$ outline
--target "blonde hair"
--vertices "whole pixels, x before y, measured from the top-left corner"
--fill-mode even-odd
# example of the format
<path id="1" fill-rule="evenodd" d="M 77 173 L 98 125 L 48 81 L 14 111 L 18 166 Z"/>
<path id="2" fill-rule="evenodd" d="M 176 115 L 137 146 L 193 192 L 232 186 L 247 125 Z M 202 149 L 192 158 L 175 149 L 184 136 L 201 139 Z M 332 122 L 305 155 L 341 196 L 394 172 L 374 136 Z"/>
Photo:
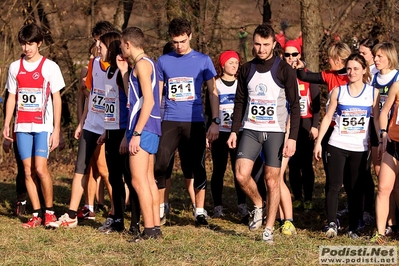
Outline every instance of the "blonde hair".
<path id="1" fill-rule="evenodd" d="M 389 61 L 389 68 L 392 69 L 397 69 L 398 67 L 398 55 L 395 47 L 393 43 L 387 42 L 383 42 L 375 45 L 372 50 L 373 56 L 375 56 L 377 52 L 381 50 L 383 52 L 384 52 L 387 57 Z"/>
<path id="2" fill-rule="evenodd" d="M 327 53 L 328 57 L 332 58 L 333 59 L 340 59 L 344 65 L 351 52 L 351 50 L 347 44 L 342 42 L 338 42 L 338 43 L 331 45 L 328 49 Z"/>

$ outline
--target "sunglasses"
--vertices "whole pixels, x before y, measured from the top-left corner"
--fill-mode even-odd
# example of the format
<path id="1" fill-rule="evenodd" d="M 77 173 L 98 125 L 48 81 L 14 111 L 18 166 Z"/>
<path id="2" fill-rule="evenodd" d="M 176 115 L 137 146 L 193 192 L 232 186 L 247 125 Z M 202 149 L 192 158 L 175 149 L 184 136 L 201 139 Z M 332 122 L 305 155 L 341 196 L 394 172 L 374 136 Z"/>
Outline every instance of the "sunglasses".
<path id="1" fill-rule="evenodd" d="M 299 55 L 299 52 L 296 52 L 292 53 L 284 53 L 284 57 L 291 57 L 289 56 L 295 57 Z"/>

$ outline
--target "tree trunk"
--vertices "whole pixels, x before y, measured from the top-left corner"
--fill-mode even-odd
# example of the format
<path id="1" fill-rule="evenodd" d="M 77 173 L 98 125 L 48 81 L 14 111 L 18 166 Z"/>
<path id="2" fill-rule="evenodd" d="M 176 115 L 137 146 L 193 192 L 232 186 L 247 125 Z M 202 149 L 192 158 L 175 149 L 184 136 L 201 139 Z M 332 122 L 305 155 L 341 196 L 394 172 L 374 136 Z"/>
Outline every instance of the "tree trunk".
<path id="1" fill-rule="evenodd" d="M 263 20 L 263 24 L 270 24 L 271 22 L 272 13 L 271 10 L 271 6 L 269 0 L 264 0 L 263 7 L 263 11 L 262 16 Z"/>
<path id="2" fill-rule="evenodd" d="M 49 57 L 60 65 L 62 70 L 62 66 L 66 66 L 69 77 L 64 75 L 65 83 L 73 85 L 68 87 L 70 91 L 64 91 L 62 99 L 63 100 L 62 117 L 63 126 L 68 126 L 71 121 L 71 114 L 69 104 L 70 104 L 75 108 L 74 104 L 75 94 L 77 90 L 76 81 L 77 78 L 76 73 L 76 69 L 68 49 L 68 39 L 64 38 L 64 27 L 61 21 L 60 15 L 62 11 L 58 9 L 52 0 L 41 0 L 38 6 L 39 15 L 42 22 L 42 27 L 45 33 L 45 42 L 49 47 L 50 52 Z"/>
<path id="3" fill-rule="evenodd" d="M 302 53 L 306 61 L 308 69 L 314 72 L 319 71 L 319 45 L 321 41 L 322 37 L 323 30 L 322 21 L 320 10 L 320 5 L 319 0 L 301 0 L 300 4 L 301 10 L 301 24 L 303 40 L 303 49 Z"/>
<path id="4" fill-rule="evenodd" d="M 134 3 L 134 0 L 119 0 L 118 3 L 115 15 L 114 16 L 114 25 L 117 29 L 122 30 L 123 30 L 127 27 L 128 23 Z"/>

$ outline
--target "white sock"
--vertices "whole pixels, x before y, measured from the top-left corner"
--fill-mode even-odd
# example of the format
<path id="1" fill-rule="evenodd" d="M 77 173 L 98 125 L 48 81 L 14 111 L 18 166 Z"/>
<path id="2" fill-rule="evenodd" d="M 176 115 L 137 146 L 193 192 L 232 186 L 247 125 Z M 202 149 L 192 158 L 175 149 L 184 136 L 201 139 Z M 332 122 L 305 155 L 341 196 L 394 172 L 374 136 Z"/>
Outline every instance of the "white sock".
<path id="1" fill-rule="evenodd" d="M 45 212 L 50 214 L 54 214 L 54 211 L 46 210 Z"/>
<path id="2" fill-rule="evenodd" d="M 196 208 L 195 212 L 196 216 L 204 214 L 204 208 Z"/>
<path id="3" fill-rule="evenodd" d="M 160 217 L 162 218 L 164 215 L 165 205 L 166 204 L 162 203 L 160 205 Z"/>
<path id="4" fill-rule="evenodd" d="M 94 212 L 94 205 L 88 205 L 88 210 L 89 208 L 90 212 Z"/>

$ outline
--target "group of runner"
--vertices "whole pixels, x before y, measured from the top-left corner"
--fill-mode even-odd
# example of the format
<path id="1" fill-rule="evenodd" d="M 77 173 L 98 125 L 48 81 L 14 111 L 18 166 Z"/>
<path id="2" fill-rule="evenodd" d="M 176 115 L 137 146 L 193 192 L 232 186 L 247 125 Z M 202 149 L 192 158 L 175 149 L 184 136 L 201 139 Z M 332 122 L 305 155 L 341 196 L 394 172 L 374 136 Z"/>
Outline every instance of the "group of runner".
<path id="1" fill-rule="evenodd" d="M 47 167 L 48 154 L 59 145 L 61 106 L 60 90 L 65 86 L 60 69 L 56 64 L 38 53 L 44 37 L 36 24 L 24 26 L 18 35 L 24 56 L 10 65 L 7 86 L 9 96 L 6 103 L 3 135 L 6 141 L 18 143 L 18 151 L 23 167 L 27 191 L 33 208 L 32 218 L 22 226 L 32 228 L 42 225 L 53 228 L 78 226 L 78 219 L 95 219 L 94 204 L 96 177 L 100 176 L 106 185 L 112 204 L 108 217 L 99 230 L 105 233 L 125 231 L 124 214 L 127 196 L 131 205 L 132 217 L 129 232 L 134 235 L 132 242 L 162 237 L 161 227 L 169 213 L 170 168 L 175 151 L 179 150 L 182 168 L 193 207 L 196 226 L 208 226 L 208 216 L 204 207 L 207 182 L 204 159 L 207 146 L 211 149 L 213 164 L 211 183 L 215 219 L 224 216 L 222 201 L 223 181 L 229 153 L 231 161 L 238 203 L 237 208 L 241 221 L 248 224 L 250 230 L 257 230 L 265 223 L 262 239 L 268 243 L 273 243 L 273 233 L 278 227 L 285 236 L 297 234 L 293 221 L 293 208 L 313 209 L 313 198 L 314 175 L 311 158 L 323 159 L 326 175 L 326 199 L 327 221 L 325 231 L 326 237 L 336 237 L 340 225 L 337 217 L 339 192 L 343 184 L 348 197 L 349 223 L 349 237 L 358 239 L 362 222 L 372 223 L 374 186 L 368 161 L 370 150 L 379 183 L 376 204 L 377 232 L 371 240 L 382 244 L 387 236 L 396 229 L 394 198 L 399 198 L 394 191 L 397 155 L 395 142 L 399 140 L 396 103 L 398 66 L 396 50 L 391 43 L 376 43 L 368 38 L 360 42 L 359 53 L 353 53 L 345 43 L 334 43 L 328 50 L 330 70 L 317 73 L 307 72 L 301 57 L 302 43 L 292 39 L 279 47 L 272 26 L 260 24 L 253 33 L 253 60 L 242 65 L 240 55 L 234 50 L 221 51 L 214 64 L 209 56 L 191 49 L 192 34 L 190 22 L 182 18 L 175 18 L 169 24 L 170 44 L 157 62 L 147 56 L 144 50 L 145 37 L 138 27 L 130 27 L 120 33 L 108 21 L 100 21 L 93 27 L 92 34 L 100 55 L 90 60 L 84 85 L 78 93 L 84 96 L 78 109 L 79 124 L 75 132 L 79 145 L 68 211 L 57 219 L 53 207 L 53 186 Z M 328 84 L 329 98 L 326 113 L 319 127 L 320 107 L 320 93 L 316 84 Z M 287 165 L 294 202 L 283 178 Z M 246 196 L 254 203 L 254 209 L 250 214 L 246 202 Z M 203 105 L 202 95 L 204 84 L 206 88 L 206 109 Z M 9 124 L 15 114 L 14 138 Z M 145 229 L 140 234 L 140 211 Z M 83 193 L 86 205 L 79 207 Z"/>

